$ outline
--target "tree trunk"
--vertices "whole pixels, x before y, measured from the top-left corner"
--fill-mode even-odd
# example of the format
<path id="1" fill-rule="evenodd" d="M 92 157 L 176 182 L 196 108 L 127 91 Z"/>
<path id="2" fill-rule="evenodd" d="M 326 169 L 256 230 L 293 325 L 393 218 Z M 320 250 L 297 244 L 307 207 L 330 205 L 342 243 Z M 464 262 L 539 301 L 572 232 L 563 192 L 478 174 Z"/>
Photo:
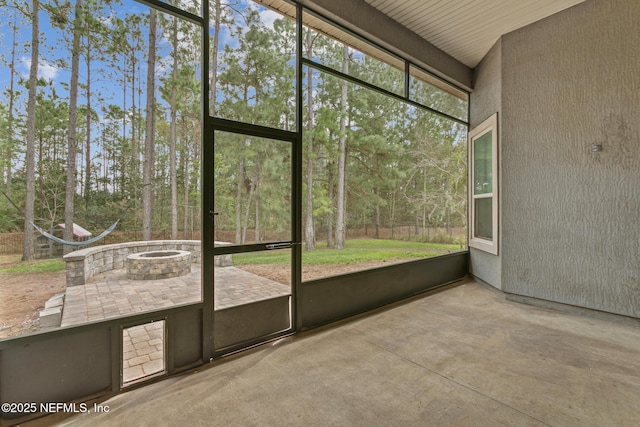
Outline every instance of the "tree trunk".
<path id="1" fill-rule="evenodd" d="M 137 133 L 137 126 L 136 101 L 135 97 L 136 91 L 135 87 L 136 75 L 136 63 L 135 50 L 132 50 L 131 57 L 131 134 L 131 144 L 132 150 L 130 168 L 130 185 L 133 189 L 134 215 L 134 220 L 135 228 L 138 229 L 139 203 L 139 182 L 140 148 L 139 137 Z M 125 137 L 122 141 L 126 141 Z"/>
<path id="2" fill-rule="evenodd" d="M 389 208 L 390 212 L 389 215 L 391 234 L 391 236 L 392 240 L 395 236 L 395 212 L 396 198 L 396 194 L 395 189 L 391 194 L 391 198 L 389 202 Z"/>
<path id="3" fill-rule="evenodd" d="M 122 113 L 122 144 L 124 145 L 126 138 L 127 120 L 126 122 L 127 112 L 127 73 L 126 58 L 123 57 L 123 82 L 122 86 L 123 90 L 122 104 L 123 102 Z M 118 168 L 120 175 L 121 191 L 124 192 L 126 187 L 127 180 L 126 178 L 127 174 L 126 172 L 127 168 L 123 166 Z M 115 149 L 114 158 L 114 164 L 117 164 L 119 159 L 117 154 L 123 155 L 124 146 L 117 149 Z M 117 148 L 119 145 L 115 136 L 114 137 L 114 143 Z M 134 222 L 135 220 L 135 211 L 134 213 Z"/>
<path id="4" fill-rule="evenodd" d="M 153 177 L 155 157 L 155 66 L 156 44 L 157 22 L 157 12 L 152 7 L 149 12 L 149 43 L 147 63 L 147 78 L 146 111 L 145 142 L 144 147 L 143 182 L 143 212 L 142 224 L 143 240 L 151 240 L 151 230 L 153 210 Z"/>
<path id="5" fill-rule="evenodd" d="M 178 55 L 178 18 L 173 17 L 173 32 L 172 36 L 173 54 L 172 80 L 171 95 L 170 128 L 170 157 L 169 155 L 170 166 L 171 208 L 171 239 L 177 239 L 178 227 L 177 184 L 176 157 L 176 143 L 177 137 L 176 133 L 177 119 L 177 103 Z"/>
<path id="6" fill-rule="evenodd" d="M 252 181 L 249 185 L 249 190 L 248 199 L 246 207 L 244 222 L 242 229 L 241 244 L 245 244 L 249 218 L 250 216 L 250 210 L 255 189 L 255 185 Z"/>
<path id="7" fill-rule="evenodd" d="M 333 228 L 334 219 L 333 214 L 333 205 L 327 215 L 326 228 L 327 226 L 327 248 L 334 248 L 334 244 L 333 235 L 334 237 Z M 333 204 L 334 194 L 334 174 L 333 170 L 334 166 L 333 163 L 328 163 L 327 168 L 328 180 L 328 198 Z"/>
<path id="8" fill-rule="evenodd" d="M 30 261 L 34 259 L 34 229 L 30 222 L 34 220 L 35 188 L 35 153 L 36 109 L 37 81 L 39 54 L 39 0 L 32 0 L 32 10 L 31 14 L 32 28 L 31 51 L 31 60 L 29 76 L 29 84 L 27 110 L 27 119 L 26 126 L 27 130 L 26 153 L 25 157 L 26 169 L 25 221 L 24 226 L 23 254 L 22 261 Z"/>
<path id="9" fill-rule="evenodd" d="M 183 199 L 184 206 L 183 229 L 183 239 L 186 239 L 186 234 L 188 229 L 189 211 L 189 170 L 188 141 L 182 144 L 183 146 L 181 153 L 181 158 L 183 165 L 183 193 L 184 201 Z"/>
<path id="10" fill-rule="evenodd" d="M 261 171 L 260 154 L 256 161 L 256 177 L 253 183 L 253 188 L 255 195 L 255 212 L 254 216 L 255 220 L 254 229 L 254 239 L 255 243 L 259 243 L 261 240 L 260 235 L 261 231 L 260 216 L 260 187 Z M 250 207 L 251 199 L 250 197 L 249 205 Z"/>
<path id="11" fill-rule="evenodd" d="M 424 230 L 427 229 L 426 241 L 429 242 L 429 232 L 427 222 L 426 206 L 427 200 L 427 173 L 426 168 L 423 168 L 423 179 L 422 202 L 422 207 L 423 205 L 422 214 L 423 240 L 425 239 Z"/>
<path id="12" fill-rule="evenodd" d="M 211 56 L 211 66 L 209 72 L 211 76 L 210 84 L 209 97 L 210 103 L 209 107 L 211 116 L 215 116 L 216 112 L 215 105 L 216 107 L 217 87 L 217 77 L 218 55 L 219 34 L 221 25 L 221 9 L 220 0 L 214 0 L 214 34 L 211 46 L 209 47 L 212 49 Z"/>
<path id="13" fill-rule="evenodd" d="M 260 184 L 258 180 L 256 180 L 255 188 L 254 193 L 255 191 L 255 211 L 254 218 L 255 216 L 254 237 L 254 242 L 259 244 L 261 240 L 260 209 L 260 199 L 259 194 L 260 188 Z"/>
<path id="14" fill-rule="evenodd" d="M 65 228 L 63 232 L 63 236 L 64 240 L 73 241 L 74 205 L 74 199 L 76 191 L 76 171 L 77 167 L 76 163 L 77 149 L 77 114 L 78 92 L 79 69 L 80 47 L 82 12 L 82 0 L 77 0 L 74 14 L 73 35 L 71 57 L 71 68 L 69 100 L 69 115 L 67 141 L 67 167 L 66 174 L 65 207 L 64 220 L 65 218 Z M 66 245 L 63 248 L 63 254 L 73 251 L 73 247 Z"/>
<path id="15" fill-rule="evenodd" d="M 340 105 L 341 109 L 340 126 L 338 168 L 337 215 L 336 219 L 335 242 L 335 248 L 340 249 L 344 248 L 346 227 L 345 228 L 346 216 L 346 208 L 345 204 L 346 198 L 346 161 L 347 129 L 347 98 L 348 94 L 347 89 L 347 83 L 344 79 L 341 84 L 341 92 Z M 343 50 L 343 56 L 342 73 L 348 74 L 349 59 L 348 48 L 345 44 Z"/>
<path id="16" fill-rule="evenodd" d="M 107 184 L 107 178 L 109 170 L 108 166 L 110 159 L 107 151 L 105 139 L 104 127 L 99 136 L 100 140 L 101 151 L 100 155 L 103 160 L 102 164 L 102 168 L 99 170 L 96 185 L 96 187 L 99 191 L 100 178 L 102 178 L 102 190 L 106 192 Z M 115 185 L 116 178 L 113 176 L 114 194 L 118 192 Z"/>
<path id="17" fill-rule="evenodd" d="M 91 46 L 91 41 L 90 37 L 87 37 L 87 51 L 86 55 L 87 77 L 87 101 L 86 124 L 86 140 L 85 163 L 85 179 L 84 186 L 85 208 L 88 207 L 89 203 L 91 187 L 91 58 L 90 54 Z"/>
<path id="18" fill-rule="evenodd" d="M 249 179 L 246 169 L 243 166 L 244 175 L 244 180 L 243 184 L 247 187 L 248 193 L 248 197 L 245 209 L 244 217 L 244 221 L 242 227 L 241 244 L 245 244 L 251 208 L 252 204 L 252 200 L 256 189 L 257 177 L 254 179 Z M 245 142 L 245 146 L 249 146 L 250 142 L 248 138 Z M 244 166 L 244 160 L 243 163 Z"/>
<path id="19" fill-rule="evenodd" d="M 376 240 L 380 238 L 379 230 L 380 232 L 380 204 L 379 200 L 380 192 L 378 187 L 376 187 L 374 191 L 376 196 L 375 208 L 374 214 L 375 236 Z"/>
<path id="20" fill-rule="evenodd" d="M 313 210 L 313 157 L 314 153 L 313 142 L 314 112 L 312 98 L 313 81 L 311 68 L 307 68 L 307 96 L 308 118 L 307 132 L 308 136 L 307 161 L 307 183 L 306 206 L 305 231 L 305 249 L 310 250 L 315 249 L 316 240 Z M 307 31 L 306 40 L 306 48 L 307 54 L 310 58 L 312 47 L 311 31 Z"/>
<path id="21" fill-rule="evenodd" d="M 14 118 L 13 114 L 15 95 L 14 91 L 15 79 L 15 64 L 16 42 L 16 35 L 17 31 L 16 22 L 17 16 L 14 10 L 14 18 L 12 28 L 12 46 L 11 55 L 9 100 L 8 123 L 8 142 L 5 159 L 6 165 L 5 163 L 6 170 L 4 175 L 5 179 L 5 193 L 11 198 L 12 176 L 12 163 L 14 144 L 13 136 L 14 136 L 13 124 Z"/>
<path id="22" fill-rule="evenodd" d="M 235 215 L 236 219 L 235 232 L 235 243 L 239 244 L 243 243 L 242 238 L 242 191 L 245 178 L 244 158 L 239 159 L 238 172 L 238 177 L 236 189 L 236 198 Z"/>

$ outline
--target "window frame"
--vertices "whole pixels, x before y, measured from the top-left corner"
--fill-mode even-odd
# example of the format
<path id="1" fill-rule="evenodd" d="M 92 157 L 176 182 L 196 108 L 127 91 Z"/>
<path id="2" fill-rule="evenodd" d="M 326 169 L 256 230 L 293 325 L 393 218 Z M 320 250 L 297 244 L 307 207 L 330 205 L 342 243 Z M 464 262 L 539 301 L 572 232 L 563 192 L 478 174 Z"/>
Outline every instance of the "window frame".
<path id="1" fill-rule="evenodd" d="M 469 132 L 468 141 L 469 162 L 468 164 L 469 200 L 468 204 L 469 208 L 469 247 L 481 250 L 498 256 L 499 251 L 499 200 L 498 137 L 498 114 L 497 112 L 474 128 Z M 491 171 L 492 191 L 488 193 L 476 194 L 474 186 L 474 173 L 475 159 L 474 154 L 475 142 L 491 131 Z M 476 235 L 476 209 L 475 200 L 492 197 L 492 235 L 491 239 L 480 237 Z"/>

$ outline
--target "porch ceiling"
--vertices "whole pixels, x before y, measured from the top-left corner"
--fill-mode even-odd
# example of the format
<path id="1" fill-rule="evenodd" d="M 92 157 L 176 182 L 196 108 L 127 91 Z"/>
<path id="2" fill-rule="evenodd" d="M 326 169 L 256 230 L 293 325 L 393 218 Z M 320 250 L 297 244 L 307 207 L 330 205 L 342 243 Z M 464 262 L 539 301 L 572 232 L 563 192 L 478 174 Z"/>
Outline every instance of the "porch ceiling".
<path id="1" fill-rule="evenodd" d="M 471 68 L 476 66 L 501 35 L 505 34 L 580 3 L 585 0 L 415 0 L 364 0 L 364 1 Z"/>

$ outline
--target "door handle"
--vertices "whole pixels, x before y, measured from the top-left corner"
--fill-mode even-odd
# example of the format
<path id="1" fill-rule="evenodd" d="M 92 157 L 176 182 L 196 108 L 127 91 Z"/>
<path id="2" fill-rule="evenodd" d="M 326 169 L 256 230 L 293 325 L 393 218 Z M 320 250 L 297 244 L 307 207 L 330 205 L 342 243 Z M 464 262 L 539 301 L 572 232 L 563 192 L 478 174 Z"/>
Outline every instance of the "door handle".
<path id="1" fill-rule="evenodd" d="M 267 244 L 266 247 L 267 249 L 272 250 L 279 249 L 290 248 L 292 245 L 292 243 L 276 243 L 274 244 Z"/>

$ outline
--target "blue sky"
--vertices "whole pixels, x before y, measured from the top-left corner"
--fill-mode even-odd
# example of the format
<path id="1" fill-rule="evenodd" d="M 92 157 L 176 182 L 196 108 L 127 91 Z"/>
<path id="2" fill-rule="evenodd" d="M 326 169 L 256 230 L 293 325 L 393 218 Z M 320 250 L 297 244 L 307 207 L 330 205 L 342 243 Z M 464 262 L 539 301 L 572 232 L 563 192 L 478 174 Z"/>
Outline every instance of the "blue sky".
<path id="1" fill-rule="evenodd" d="M 51 83 L 60 97 L 68 97 L 68 92 L 60 83 L 69 81 L 69 47 L 70 41 L 65 39 L 60 29 L 52 28 L 47 13 L 40 11 L 41 44 L 38 76 Z M 24 93 L 20 100 L 25 104 L 26 90 L 23 85 L 18 84 L 18 78 L 27 79 L 31 63 L 29 44 L 31 36 L 31 27 L 26 25 L 26 21 L 18 12 L 18 22 L 16 62 L 16 73 L 15 89 Z M 0 54 L 4 62 L 0 66 L 0 87 L 3 91 L 9 87 L 10 75 L 8 64 L 11 59 L 11 47 L 12 31 L 8 25 L 2 25 L 0 29 Z M 121 89 L 113 87 L 100 72 L 110 71 L 106 64 L 92 63 L 92 81 L 93 89 L 113 98 L 112 103 L 121 104 L 120 95 Z M 275 20 L 281 18 L 281 15 L 247 0 L 235 9 L 243 10 L 250 4 L 257 6 L 264 25 L 272 28 Z M 117 10 L 118 17 L 123 18 L 125 14 L 132 14 L 145 15 L 149 9 L 145 6 L 130 0 L 124 0 L 122 6 Z M 160 77 L 165 73 L 169 71 L 164 64 L 168 63 L 170 52 L 166 41 L 160 40 L 158 45 L 160 61 L 156 66 L 156 76 Z M 221 45 L 227 44 L 231 47 L 237 47 L 237 41 L 231 37 L 228 30 L 223 28 L 220 35 L 220 41 Z M 3 7 L 4 18 L 10 21 L 15 12 L 7 7 Z M 86 82 L 86 69 L 81 59 L 80 72 L 80 79 L 82 83 Z M 146 64 L 142 60 L 140 76 L 146 76 Z M 86 103 L 81 89 L 80 94 L 80 104 Z M 59 59 L 63 59 L 67 62 L 66 67 L 61 65 Z M 109 17 L 106 11 L 104 21 L 108 21 Z M 147 37 L 146 33 L 142 35 L 146 43 Z M 198 31 L 198 27 L 194 25 L 194 31 Z M 145 53 L 140 52 L 141 60 Z M 70 36 L 67 31 L 66 38 Z M 9 103 L 5 98 L 4 102 Z"/>

